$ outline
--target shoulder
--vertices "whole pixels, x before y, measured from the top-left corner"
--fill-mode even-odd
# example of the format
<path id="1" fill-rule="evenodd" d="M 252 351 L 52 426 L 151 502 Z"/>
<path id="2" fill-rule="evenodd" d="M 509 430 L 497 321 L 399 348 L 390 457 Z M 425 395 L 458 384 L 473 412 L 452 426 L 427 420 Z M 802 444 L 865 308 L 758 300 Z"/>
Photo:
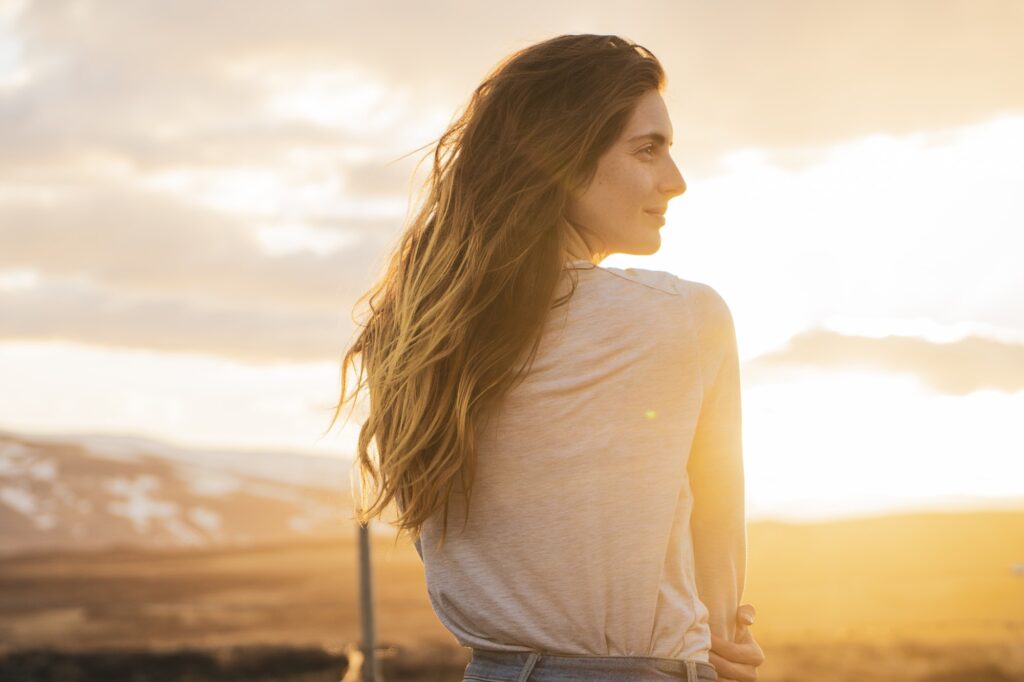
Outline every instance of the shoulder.
<path id="1" fill-rule="evenodd" d="M 661 295 L 672 297 L 679 302 L 679 306 L 690 327 L 695 331 L 703 348 L 708 350 L 716 348 L 728 347 L 735 344 L 735 329 L 731 311 L 723 296 L 711 285 L 698 281 L 685 279 L 667 271 L 638 268 L 620 268 L 599 266 L 599 271 L 623 284 L 623 288 L 642 293 L 649 293 L 656 297 Z M 651 299 L 647 296 L 642 296 L 646 301 Z"/>
<path id="2" fill-rule="evenodd" d="M 682 297 L 693 311 L 695 319 L 708 324 L 732 326 L 732 315 L 730 309 L 723 296 L 709 284 L 693 280 L 688 280 L 666 271 L 636 268 L 623 268 L 601 267 L 602 271 L 620 279 L 676 296 Z"/>
<path id="3" fill-rule="evenodd" d="M 733 316 L 730 308 L 723 296 L 712 286 L 706 283 L 682 278 L 672 275 L 672 284 L 684 299 L 701 345 L 706 351 L 719 350 L 730 350 L 736 346 L 736 334 Z"/>
<path id="4" fill-rule="evenodd" d="M 710 285 L 702 282 L 687 280 L 677 277 L 677 287 L 684 291 L 698 318 L 706 324 L 717 327 L 733 327 L 733 319 L 731 311 L 723 296 L 714 288 Z"/>
<path id="5" fill-rule="evenodd" d="M 717 382 L 723 367 L 738 367 L 738 350 L 737 337 L 732 314 L 723 297 L 714 288 L 702 283 L 695 307 L 700 318 L 697 324 L 697 335 L 702 354 L 706 359 L 704 374 L 706 385 Z"/>
<path id="6" fill-rule="evenodd" d="M 638 287 L 644 287 L 665 293 L 669 295 L 676 296 L 682 294 L 675 282 L 679 280 L 677 276 L 665 271 L 636 268 L 618 268 L 600 266 L 599 270 L 609 275 L 625 282 L 629 282 Z"/>

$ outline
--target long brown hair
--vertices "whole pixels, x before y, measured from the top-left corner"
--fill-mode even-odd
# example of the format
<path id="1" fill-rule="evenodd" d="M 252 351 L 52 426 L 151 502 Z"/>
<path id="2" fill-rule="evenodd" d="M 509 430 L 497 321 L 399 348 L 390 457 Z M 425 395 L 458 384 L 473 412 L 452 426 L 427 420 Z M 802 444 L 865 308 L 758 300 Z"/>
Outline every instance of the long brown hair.
<path id="1" fill-rule="evenodd" d="M 447 529 L 449 497 L 458 478 L 467 496 L 466 522 L 476 463 L 476 437 L 499 398 L 524 379 L 535 357 L 547 312 L 568 302 L 578 283 L 574 276 L 569 294 L 556 299 L 557 287 L 565 271 L 568 245 L 564 216 L 571 196 L 591 183 L 600 157 L 619 138 L 638 100 L 652 89 L 663 91 L 666 77 L 658 59 L 643 47 L 616 35 L 561 35 L 517 51 L 500 62 L 477 87 L 464 111 L 435 142 L 426 200 L 408 223 L 381 279 L 356 302 L 369 299 L 370 312 L 360 334 L 344 354 L 341 366 L 341 396 L 328 430 L 334 425 L 343 404 L 366 386 L 369 390 L 369 413 L 359 432 L 357 458 L 362 486 L 355 519 L 362 525 L 381 514 L 394 498 L 400 511 L 394 525 L 418 539 L 424 522 L 437 511 L 443 511 L 442 546 Z M 346 396 L 346 372 L 360 355 L 358 381 L 350 396 Z M 368 476 L 376 499 L 367 505 Z"/>

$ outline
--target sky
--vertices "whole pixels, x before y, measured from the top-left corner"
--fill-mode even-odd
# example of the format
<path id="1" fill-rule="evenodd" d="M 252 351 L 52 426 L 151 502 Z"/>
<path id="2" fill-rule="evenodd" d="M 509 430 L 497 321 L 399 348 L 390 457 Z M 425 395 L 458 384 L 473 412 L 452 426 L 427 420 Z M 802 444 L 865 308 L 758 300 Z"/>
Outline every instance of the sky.
<path id="1" fill-rule="evenodd" d="M 1024 4 L 1014 1 L 930 2 L 699 1 L 551 3 L 288 2 L 0 1 L 0 428 L 31 433 L 115 433 L 150 437 L 183 446 L 284 451 L 350 457 L 358 429 L 354 421 L 326 431 L 338 397 L 340 357 L 355 331 L 353 306 L 382 270 L 429 164 L 415 165 L 493 65 L 515 50 L 561 33 L 616 33 L 655 52 L 669 75 L 665 96 L 674 128 L 673 156 L 688 183 L 687 193 L 671 202 L 659 252 L 651 256 L 612 255 L 601 265 L 665 270 L 713 286 L 728 303 L 736 326 L 741 365 L 748 516 L 753 519 L 833 518 L 915 508 L 1024 506 L 1024 192 L 1024 82 L 1015 66 L 1024 62 Z"/>

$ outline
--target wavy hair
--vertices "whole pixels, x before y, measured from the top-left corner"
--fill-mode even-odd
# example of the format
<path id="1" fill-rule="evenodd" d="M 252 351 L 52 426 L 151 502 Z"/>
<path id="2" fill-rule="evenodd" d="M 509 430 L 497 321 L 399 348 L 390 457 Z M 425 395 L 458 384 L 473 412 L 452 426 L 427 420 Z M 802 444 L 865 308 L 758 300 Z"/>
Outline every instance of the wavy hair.
<path id="1" fill-rule="evenodd" d="M 334 425 L 343 404 L 368 387 L 369 413 L 359 432 L 357 458 L 361 487 L 355 518 L 362 526 L 383 513 L 393 499 L 400 513 L 393 525 L 418 540 L 424 523 L 437 512 L 444 514 L 440 542 L 443 546 L 448 524 L 448 501 L 458 481 L 467 495 L 465 525 L 476 465 L 476 439 L 501 397 L 524 379 L 534 360 L 548 311 L 566 304 L 579 284 L 573 273 L 570 293 L 557 298 L 559 281 L 566 272 L 568 241 L 565 215 L 571 197 L 591 184 L 600 158 L 621 135 L 639 99 L 653 89 L 663 92 L 666 78 L 661 64 L 649 50 L 617 35 L 561 35 L 514 52 L 496 65 L 473 93 L 464 110 L 435 142 L 426 199 L 408 222 L 381 278 L 356 303 L 369 299 L 370 311 L 360 333 L 344 354 L 341 365 L 341 395 L 328 430 Z M 351 395 L 347 395 L 346 372 L 359 356 L 359 372 Z"/>

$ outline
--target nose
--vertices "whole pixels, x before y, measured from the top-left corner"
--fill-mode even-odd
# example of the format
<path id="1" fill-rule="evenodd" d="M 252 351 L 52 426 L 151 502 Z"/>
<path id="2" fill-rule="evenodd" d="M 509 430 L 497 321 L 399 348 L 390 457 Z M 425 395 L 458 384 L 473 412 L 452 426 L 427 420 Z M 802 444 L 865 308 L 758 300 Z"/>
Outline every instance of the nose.
<path id="1" fill-rule="evenodd" d="M 668 169 L 660 190 L 670 199 L 683 194 L 687 188 L 685 181 L 680 171 L 674 161 L 669 157 Z"/>

